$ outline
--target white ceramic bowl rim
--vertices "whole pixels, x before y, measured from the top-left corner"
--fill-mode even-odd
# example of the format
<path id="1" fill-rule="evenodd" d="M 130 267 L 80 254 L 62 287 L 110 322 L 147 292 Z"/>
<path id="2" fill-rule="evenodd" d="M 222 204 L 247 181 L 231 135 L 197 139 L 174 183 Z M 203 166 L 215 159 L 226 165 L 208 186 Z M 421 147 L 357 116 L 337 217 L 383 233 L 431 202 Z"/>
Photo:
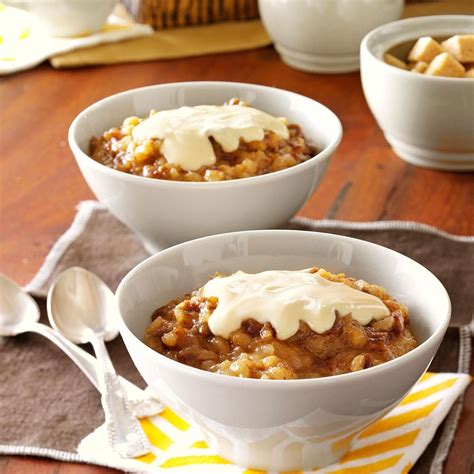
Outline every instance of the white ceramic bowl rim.
<path id="1" fill-rule="evenodd" d="M 223 187 L 242 186 L 273 179 L 284 175 L 291 175 L 328 158 L 337 147 L 342 139 L 342 125 L 338 117 L 327 107 L 315 100 L 297 93 L 277 88 L 248 83 L 217 81 L 190 81 L 186 82 L 165 83 L 127 90 L 104 98 L 92 104 L 77 115 L 71 124 L 68 133 L 68 141 L 74 153 L 89 161 L 90 165 L 105 173 L 127 180 L 134 181 L 138 179 L 145 186 L 159 186 L 200 187 L 204 186 Z M 314 102 L 333 118 L 338 127 L 337 134 L 333 140 L 317 154 L 309 159 L 292 167 L 258 176 L 222 181 L 198 182 L 175 181 L 169 180 L 148 178 L 123 172 L 106 166 L 93 160 L 90 156 L 82 151 L 75 138 L 77 129 L 84 116 L 93 112 L 107 102 L 117 98 L 135 94 L 140 91 L 156 88 L 171 88 L 182 86 L 216 86 L 229 84 L 237 86 L 250 86 L 257 90 L 275 90 Z"/>
<path id="2" fill-rule="evenodd" d="M 451 304 L 449 296 L 439 279 L 416 261 L 400 253 L 377 244 L 350 237 L 333 234 L 335 238 L 350 242 L 357 241 L 359 245 L 382 248 L 388 252 L 402 257 L 432 276 L 439 286 L 439 291 L 443 292 L 446 301 L 447 311 L 436 330 L 424 341 L 411 351 L 390 361 L 360 371 L 318 378 L 287 380 L 282 380 L 242 378 L 209 372 L 204 370 L 195 368 L 171 359 L 150 348 L 130 330 L 124 321 L 120 309 L 119 314 L 120 332 L 125 331 L 139 342 L 146 350 L 150 351 L 171 367 L 186 374 L 185 376 L 206 378 L 213 383 L 232 383 L 245 384 L 249 388 L 258 388 L 262 383 L 275 385 L 279 389 L 294 389 L 299 388 L 303 385 L 311 386 L 316 385 L 323 385 L 329 383 L 345 383 L 359 377 L 369 376 L 400 363 L 417 357 L 418 353 L 432 340 L 446 331 L 450 320 L 451 310 Z M 128 273 L 120 283 L 116 291 L 117 302 L 120 302 L 121 292 L 129 280 L 145 266 L 153 265 L 153 261 L 168 253 L 173 252 L 192 243 L 215 237 L 214 235 L 185 242 L 171 247 L 151 256 L 139 264 Z M 273 235 L 277 233 L 281 235 L 287 234 L 289 238 L 296 233 L 312 235 L 329 234 L 320 232 L 291 230 L 252 230 L 254 231 L 233 232 L 216 235 L 221 236 L 261 234 Z"/>
<path id="3" fill-rule="evenodd" d="M 451 82 L 459 83 L 462 78 L 438 76 L 434 76 L 416 73 L 389 65 L 381 58 L 373 52 L 373 49 L 369 48 L 369 44 L 373 37 L 386 29 L 397 25 L 420 24 L 427 22 L 432 22 L 434 18 L 438 19 L 440 21 L 451 21 L 454 19 L 462 20 L 472 18 L 468 15 L 434 15 L 430 16 L 425 16 L 403 19 L 388 23 L 376 28 L 367 34 L 363 39 L 361 43 L 361 50 L 364 49 L 369 52 L 370 55 L 381 63 L 394 74 L 398 74 L 404 76 L 408 75 L 414 79 L 424 81 L 429 80 Z M 413 40 L 417 39 L 416 35 Z"/>

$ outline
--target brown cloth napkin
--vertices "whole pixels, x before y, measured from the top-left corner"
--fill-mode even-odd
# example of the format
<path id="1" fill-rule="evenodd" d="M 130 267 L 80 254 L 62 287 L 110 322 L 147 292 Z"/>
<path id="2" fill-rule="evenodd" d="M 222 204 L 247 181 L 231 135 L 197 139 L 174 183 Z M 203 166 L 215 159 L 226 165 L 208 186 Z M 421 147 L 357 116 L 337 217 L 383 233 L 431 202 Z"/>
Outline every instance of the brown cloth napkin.
<path id="1" fill-rule="evenodd" d="M 29 454 L 80 462 L 76 449 L 81 439 L 103 423 L 103 414 L 98 393 L 71 361 L 46 339 L 33 334 L 26 334 L 17 337 L 0 339 L 0 371 L 2 378 L 0 389 L 0 454 Z M 391 221 L 368 223 L 355 223 L 340 221 L 316 221 L 296 217 L 288 228 L 328 232 L 350 236 L 381 244 L 408 255 L 427 267 L 439 277 L 450 293 L 453 305 L 452 324 L 429 371 L 469 372 L 470 334 L 469 323 L 473 297 L 469 285 L 474 275 L 474 238 L 449 235 L 431 227 L 409 222 Z M 131 231 L 117 220 L 96 201 L 87 201 L 80 204 L 76 218 L 66 233 L 57 241 L 37 275 L 26 288 L 37 296 L 44 296 L 50 284 L 57 274 L 70 266 L 79 265 L 96 273 L 114 289 L 129 269 L 149 255 Z M 434 439 L 411 472 L 417 473 L 440 472 L 455 430 L 463 401 L 459 401 L 438 431 Z M 118 373 L 143 388 L 144 384 L 127 354 L 121 339 L 117 339 L 107 344 Z M 40 298 L 42 321 L 46 322 L 44 300 Z M 430 471 L 434 465 L 440 468 Z M 458 269 L 463 269 L 461 278 Z"/>
<path id="2" fill-rule="evenodd" d="M 178 58 L 253 49 L 270 45 L 271 41 L 259 19 L 250 21 L 229 22 L 159 31 L 150 36 L 125 41 L 113 44 L 105 44 L 78 50 L 54 56 L 50 61 L 54 68 L 77 67 L 87 65 L 108 64 L 128 62 L 139 62 L 153 60 Z M 472 0 L 446 0 L 433 2 L 416 2 L 406 5 L 403 17 L 444 14 L 474 14 L 474 5 Z"/>

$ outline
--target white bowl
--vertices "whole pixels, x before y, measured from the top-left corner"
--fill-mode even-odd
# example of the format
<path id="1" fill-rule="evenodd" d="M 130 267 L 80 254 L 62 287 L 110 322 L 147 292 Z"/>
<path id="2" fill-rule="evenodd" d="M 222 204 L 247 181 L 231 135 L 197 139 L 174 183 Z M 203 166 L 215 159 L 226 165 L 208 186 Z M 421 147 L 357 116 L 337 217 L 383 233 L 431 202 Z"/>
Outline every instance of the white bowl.
<path id="1" fill-rule="evenodd" d="M 428 367 L 442 339 L 450 319 L 450 301 L 445 289 L 435 276 L 415 261 L 379 245 L 346 237 L 322 233 L 280 230 L 267 230 L 224 234 L 187 242 L 156 254 L 137 266 L 122 281 L 116 293 L 121 316 L 120 331 L 132 359 L 146 382 L 166 403 L 202 428 L 210 445 L 223 457 L 242 466 L 275 471 L 310 469 L 333 463 L 347 452 L 352 437 L 392 408 L 413 386 Z M 216 270 L 228 274 L 239 270 L 255 272 L 271 269 L 301 269 L 315 265 L 382 285 L 392 295 L 409 307 L 412 329 L 421 344 L 406 355 L 378 366 L 353 373 L 317 379 L 293 380 L 263 380 L 236 378 L 196 369 L 172 360 L 154 351 L 142 342 L 144 332 L 156 308 L 203 285 Z"/>
<path id="2" fill-rule="evenodd" d="M 223 82 L 187 82 L 160 85 L 131 90 L 104 99 L 88 107 L 75 118 L 69 130 L 69 143 L 83 176 L 96 196 L 119 219 L 135 231 L 151 252 L 180 242 L 207 235 L 240 230 L 272 228 L 283 224 L 291 218 L 310 196 L 324 174 L 330 158 L 341 140 L 342 126 L 334 113 L 316 101 L 288 91 L 250 84 Z M 307 139 L 322 151 L 317 156 L 291 168 L 255 177 L 222 182 L 182 182 L 152 179 L 125 173 L 107 167 L 88 157 L 89 140 L 94 136 L 99 136 L 106 130 L 121 123 L 123 119 L 131 115 L 146 116 L 151 109 L 170 109 L 186 105 L 213 104 L 220 105 L 235 96 L 273 115 L 286 117 L 292 122 L 300 125 Z"/>
<path id="3" fill-rule="evenodd" d="M 474 170 L 474 80 L 461 78 L 435 77 L 410 72 L 386 64 L 383 60 L 384 53 L 396 45 L 425 36 L 440 37 L 472 32 L 474 28 L 474 20 L 472 16 L 454 15 L 442 15 L 407 19 L 381 26 L 368 34 L 361 43 L 361 73 L 363 89 L 369 106 L 386 138 L 398 156 L 411 164 L 436 169 L 461 171 Z"/>
<path id="4" fill-rule="evenodd" d="M 261 18 L 283 61 L 290 66 L 304 71 L 320 73 L 341 73 L 359 70 L 359 49 L 361 40 L 367 32 L 380 25 L 400 18 L 405 0 L 311 0 L 299 1 L 277 0 L 259 0 L 259 10 Z"/>
<path id="5" fill-rule="evenodd" d="M 91 34 L 97 32 L 106 21 L 114 6 L 118 0 L 17 0 L 6 0 L 9 5 L 30 11 L 38 22 L 50 35 L 60 37 L 72 37 L 80 35 Z"/>

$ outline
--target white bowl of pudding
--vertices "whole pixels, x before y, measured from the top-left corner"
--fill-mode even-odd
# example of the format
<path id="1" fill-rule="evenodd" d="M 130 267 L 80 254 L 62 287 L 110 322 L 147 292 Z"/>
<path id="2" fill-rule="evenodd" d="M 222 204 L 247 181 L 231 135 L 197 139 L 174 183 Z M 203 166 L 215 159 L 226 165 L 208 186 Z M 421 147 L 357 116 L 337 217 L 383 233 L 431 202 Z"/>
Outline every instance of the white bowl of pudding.
<path id="1" fill-rule="evenodd" d="M 377 122 L 394 151 L 399 157 L 411 164 L 424 167 L 442 170 L 465 171 L 474 170 L 474 135 L 473 131 L 474 115 L 474 80 L 466 78 L 431 76 L 400 69 L 385 63 L 383 59 L 385 54 L 398 45 L 409 43 L 413 45 L 418 38 L 429 36 L 442 39 L 461 34 L 472 33 L 474 26 L 474 21 L 471 16 L 457 15 L 446 15 L 412 18 L 403 20 L 381 26 L 368 34 L 361 43 L 361 74 L 363 90 L 369 106 Z"/>
<path id="2" fill-rule="evenodd" d="M 261 18 L 283 61 L 290 66 L 304 71 L 318 73 L 344 73 L 359 70 L 359 51 L 360 43 L 364 35 L 379 25 L 399 19 L 403 10 L 404 0 L 312 0 L 298 1 L 276 0 L 259 0 L 259 10 Z"/>
<path id="3" fill-rule="evenodd" d="M 272 471 L 309 470 L 335 462 L 347 452 L 354 437 L 367 426 L 384 415 L 404 397 L 426 370 L 435 354 L 449 322 L 451 308 L 449 298 L 441 283 L 426 269 L 414 261 L 394 251 L 365 241 L 329 234 L 297 231 L 263 230 L 216 235 L 188 242 L 158 253 L 137 266 L 122 281 L 116 293 L 121 317 L 121 334 L 132 359 L 147 384 L 170 406 L 202 429 L 210 446 L 226 459 L 242 466 Z M 317 265 L 335 273 L 339 272 L 383 286 L 399 302 L 407 305 L 411 327 L 419 345 L 409 352 L 385 363 L 356 372 L 317 378 L 289 380 L 267 380 L 233 377 L 191 367 L 158 353 L 143 342 L 145 331 L 156 308 L 205 284 L 216 271 L 229 275 L 239 270 L 250 273 L 272 270 L 299 270 Z"/>
<path id="4" fill-rule="evenodd" d="M 311 99 L 288 91 L 250 84 L 218 82 L 187 82 L 152 86 L 120 93 L 93 104 L 78 115 L 69 129 L 69 143 L 83 176 L 99 200 L 119 219 L 137 233 L 148 249 L 152 252 L 180 242 L 207 235 L 238 230 L 273 228 L 286 223 L 308 199 L 324 175 L 328 164 L 342 137 L 342 127 L 336 115 L 323 105 Z M 211 105 L 220 106 L 235 96 L 256 108 L 276 117 L 286 117 L 288 121 L 299 125 L 306 139 L 319 150 L 316 156 L 289 168 L 252 177 L 212 182 L 189 182 L 147 178 L 112 169 L 92 159 L 89 152 L 89 143 L 92 137 L 97 137 L 110 128 L 118 125 L 127 117 L 134 116 L 145 117 L 153 109 L 161 111 L 187 106 Z"/>

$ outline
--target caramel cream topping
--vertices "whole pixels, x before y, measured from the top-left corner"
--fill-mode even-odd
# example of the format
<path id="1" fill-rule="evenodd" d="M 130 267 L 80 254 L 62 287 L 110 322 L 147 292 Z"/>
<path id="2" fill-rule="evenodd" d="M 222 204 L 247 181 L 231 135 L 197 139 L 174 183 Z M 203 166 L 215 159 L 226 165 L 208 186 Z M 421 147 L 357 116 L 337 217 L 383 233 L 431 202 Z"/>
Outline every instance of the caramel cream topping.
<path id="1" fill-rule="evenodd" d="M 289 131 L 283 120 L 272 116 L 254 108 L 238 105 L 211 106 L 205 105 L 192 107 L 183 107 L 176 109 L 157 112 L 136 126 L 132 133 L 134 139 L 140 142 L 155 138 L 163 140 L 161 151 L 168 162 L 179 164 L 183 170 L 190 171 L 196 170 L 203 166 L 215 165 L 216 157 L 209 138 L 213 137 L 222 147 L 225 152 L 235 151 L 239 146 L 240 138 L 247 142 L 263 140 L 266 129 L 286 140 L 289 136 Z"/>
<path id="2" fill-rule="evenodd" d="M 343 283 L 332 282 L 324 278 L 317 273 L 311 273 L 308 269 L 299 271 L 266 271 L 254 274 L 239 272 L 227 277 L 218 277 L 211 280 L 204 285 L 202 292 L 204 297 L 217 297 L 219 302 L 207 321 L 212 334 L 228 338 L 230 333 L 240 328 L 242 322 L 251 317 L 261 323 L 270 323 L 275 330 L 278 339 L 284 340 L 294 335 L 299 330 L 299 321 L 304 321 L 314 332 L 322 333 L 332 328 L 336 317 L 336 310 L 342 317 L 350 313 L 353 319 L 365 326 L 373 320 L 382 319 L 391 313 L 380 299 L 370 294 L 355 289 Z"/>

